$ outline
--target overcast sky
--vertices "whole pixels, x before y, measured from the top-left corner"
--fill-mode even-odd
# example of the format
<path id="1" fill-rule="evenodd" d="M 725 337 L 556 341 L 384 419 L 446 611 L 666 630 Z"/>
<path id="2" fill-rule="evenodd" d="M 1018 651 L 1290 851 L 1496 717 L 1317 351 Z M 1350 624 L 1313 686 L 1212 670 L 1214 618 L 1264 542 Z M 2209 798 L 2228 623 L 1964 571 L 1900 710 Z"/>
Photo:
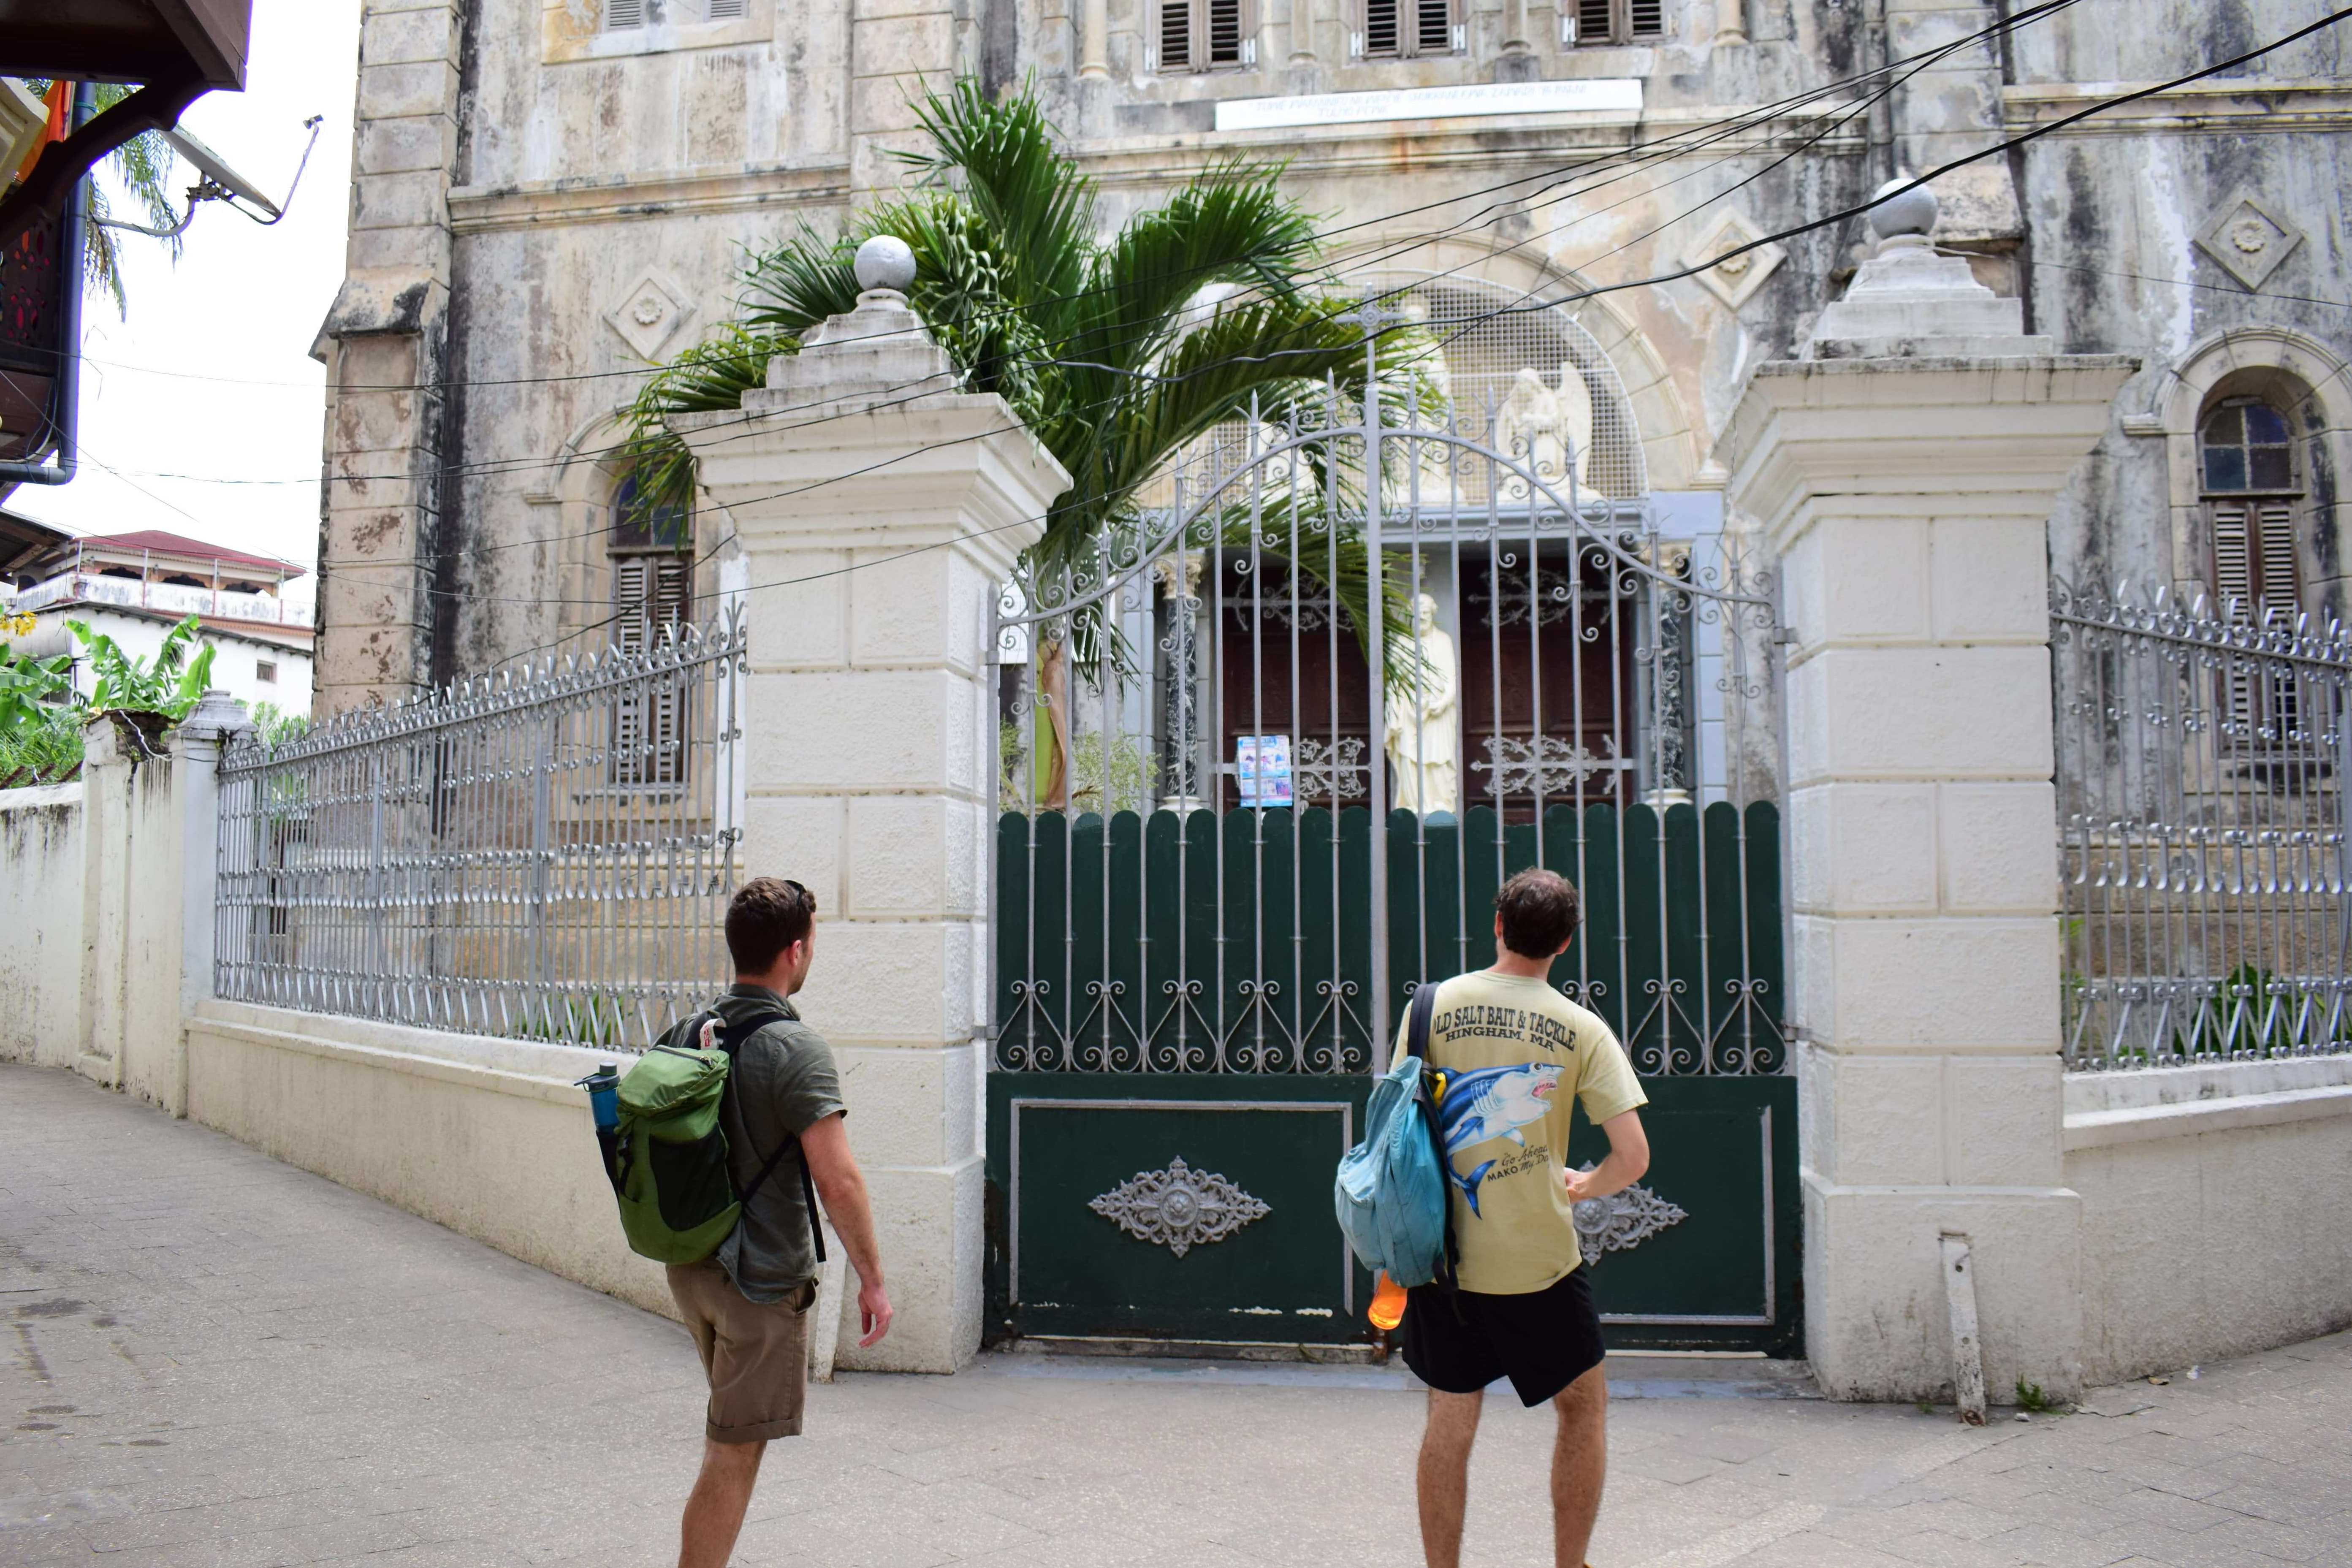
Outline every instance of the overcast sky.
<path id="1" fill-rule="evenodd" d="M 324 370 L 308 353 L 342 279 L 360 0 L 254 0 L 252 52 L 244 93 L 212 92 L 192 106 L 182 124 L 274 200 L 283 200 L 307 138 L 301 121 L 323 114 L 319 142 L 287 218 L 262 228 L 215 203 L 201 207 L 175 266 L 160 241 L 121 235 L 129 320 L 102 293 L 86 295 L 80 474 L 66 487 L 20 486 L 6 500 L 7 508 L 82 533 L 158 528 L 312 566 L 315 563 Z M 172 176 L 175 192 L 194 180 L 184 160 Z M 130 201 L 116 201 L 116 216 L 138 216 Z"/>

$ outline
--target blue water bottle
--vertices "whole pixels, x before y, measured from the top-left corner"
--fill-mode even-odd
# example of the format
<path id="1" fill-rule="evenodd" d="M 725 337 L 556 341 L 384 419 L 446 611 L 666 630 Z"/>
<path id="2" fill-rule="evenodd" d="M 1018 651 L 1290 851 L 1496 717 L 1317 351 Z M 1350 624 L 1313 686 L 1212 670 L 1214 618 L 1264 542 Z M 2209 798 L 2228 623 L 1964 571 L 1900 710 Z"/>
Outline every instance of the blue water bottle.
<path id="1" fill-rule="evenodd" d="M 576 1082 L 590 1094 L 594 1126 L 606 1173 L 617 1192 L 624 1182 L 624 1163 L 618 1132 L 617 1085 L 620 1078 L 617 1064 L 604 1063 L 594 1073 Z"/>

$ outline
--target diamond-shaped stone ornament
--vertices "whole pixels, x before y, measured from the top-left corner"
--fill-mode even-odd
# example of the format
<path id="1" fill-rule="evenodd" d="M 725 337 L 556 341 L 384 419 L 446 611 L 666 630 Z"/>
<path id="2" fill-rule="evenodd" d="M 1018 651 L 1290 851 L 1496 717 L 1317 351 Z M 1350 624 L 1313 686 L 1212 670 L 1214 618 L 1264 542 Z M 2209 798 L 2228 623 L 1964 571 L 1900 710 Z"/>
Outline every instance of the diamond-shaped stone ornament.
<path id="1" fill-rule="evenodd" d="M 2221 205 L 2195 237 L 2199 247 L 2251 292 L 2258 289 L 2303 242 L 2304 235 L 2242 186 Z"/>
<path id="2" fill-rule="evenodd" d="M 663 273 L 649 270 L 639 277 L 622 297 L 622 302 L 604 316 L 607 322 L 639 359 L 654 362 L 697 312 L 688 293 Z"/>
<path id="3" fill-rule="evenodd" d="M 1706 268 L 1696 275 L 1698 280 L 1732 310 L 1739 309 L 1768 279 L 1787 258 L 1787 249 L 1775 240 L 1730 257 L 1726 254 L 1763 238 L 1763 231 L 1743 214 L 1729 211 L 1701 233 L 1701 237 L 1682 253 L 1684 266 Z M 1718 256 L 1725 258 L 1709 268 L 1706 263 Z"/>

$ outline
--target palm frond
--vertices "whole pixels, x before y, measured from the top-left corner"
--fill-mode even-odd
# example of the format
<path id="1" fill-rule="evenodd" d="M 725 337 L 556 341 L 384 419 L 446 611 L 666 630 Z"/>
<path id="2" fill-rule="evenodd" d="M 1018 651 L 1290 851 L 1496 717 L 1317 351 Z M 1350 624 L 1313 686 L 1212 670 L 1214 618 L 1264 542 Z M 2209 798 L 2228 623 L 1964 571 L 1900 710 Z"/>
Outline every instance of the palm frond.
<path id="1" fill-rule="evenodd" d="M 1034 89 L 992 100 L 975 78 L 958 79 L 947 94 L 929 93 L 913 106 L 918 124 L 934 142 L 934 152 L 898 154 L 931 184 L 950 189 L 971 206 L 996 238 L 1007 296 L 1033 309 L 1050 310 L 1084 290 L 1096 228 L 1094 187 L 1061 148 Z"/>
<path id="2" fill-rule="evenodd" d="M 789 333 L 760 327 L 729 323 L 686 351 L 641 386 L 624 419 L 625 432 L 615 454 L 635 479 L 634 505 L 648 518 L 666 510 L 690 510 L 693 500 L 694 468 L 690 452 L 666 423 L 669 415 L 738 409 L 746 392 L 765 384 L 769 363 L 776 356 L 796 351 L 798 339 Z"/>

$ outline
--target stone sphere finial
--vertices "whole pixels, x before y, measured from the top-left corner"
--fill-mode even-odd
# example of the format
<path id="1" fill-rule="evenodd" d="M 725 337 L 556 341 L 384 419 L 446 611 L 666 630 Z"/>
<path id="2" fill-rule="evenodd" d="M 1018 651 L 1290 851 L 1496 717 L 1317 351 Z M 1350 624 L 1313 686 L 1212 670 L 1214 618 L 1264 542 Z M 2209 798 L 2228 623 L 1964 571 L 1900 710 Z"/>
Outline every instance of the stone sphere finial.
<path id="1" fill-rule="evenodd" d="M 1901 175 L 1881 186 L 1867 214 L 1873 231 L 1883 240 L 1901 236 L 1927 237 L 1934 227 L 1940 205 L 1932 189 L 1924 184 L 1906 191 L 1902 188 L 1911 183 L 1911 176 Z"/>
<path id="2" fill-rule="evenodd" d="M 902 293 L 914 280 L 917 269 L 915 257 L 906 242 L 893 236 L 877 236 L 865 241 L 856 252 L 854 270 L 860 288 L 867 290 L 885 289 Z"/>

